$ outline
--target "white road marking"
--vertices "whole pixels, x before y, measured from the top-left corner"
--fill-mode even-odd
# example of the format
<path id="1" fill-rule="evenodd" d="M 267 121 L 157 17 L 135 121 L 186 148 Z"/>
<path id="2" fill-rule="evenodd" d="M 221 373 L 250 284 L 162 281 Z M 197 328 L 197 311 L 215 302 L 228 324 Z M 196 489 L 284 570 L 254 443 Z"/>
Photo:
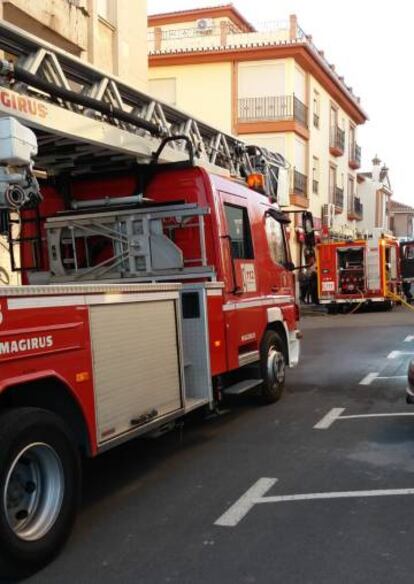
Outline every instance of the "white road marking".
<path id="1" fill-rule="evenodd" d="M 330 428 L 334 422 L 344 420 L 356 419 L 371 418 L 401 417 L 414 417 L 414 412 L 377 413 L 361 414 L 355 414 L 341 415 L 345 410 L 345 408 L 333 408 L 316 424 L 312 427 L 315 429 L 324 430 Z"/>
<path id="2" fill-rule="evenodd" d="M 409 342 L 414 341 L 414 335 L 408 335 L 404 340 L 404 342 Z"/>
<path id="3" fill-rule="evenodd" d="M 222 515 L 215 521 L 215 525 L 226 527 L 233 527 L 237 525 L 242 518 L 252 509 L 254 505 L 262 500 L 262 496 L 279 480 L 276 478 L 261 478 Z"/>
<path id="4" fill-rule="evenodd" d="M 213 523 L 218 526 L 229 527 L 235 527 L 255 505 L 266 503 L 275 503 L 314 500 L 320 500 L 373 497 L 390 496 L 399 496 L 414 495 L 414 488 L 369 490 L 309 493 L 274 496 L 264 496 L 278 480 L 277 478 L 261 478 L 239 499 L 221 516 Z"/>
<path id="5" fill-rule="evenodd" d="M 345 408 L 333 408 L 316 424 L 315 424 L 313 428 L 316 429 L 328 429 L 341 415 L 344 410 L 345 412 Z"/>
<path id="6" fill-rule="evenodd" d="M 359 382 L 359 385 L 370 385 L 373 381 L 380 380 L 406 379 L 407 375 L 385 376 L 380 376 L 378 372 L 372 372 L 368 374 Z"/>
<path id="7" fill-rule="evenodd" d="M 369 418 L 392 417 L 410 417 L 414 416 L 414 412 L 397 412 L 395 413 L 383 413 L 361 414 L 355 414 L 342 416 L 337 419 L 344 420 L 348 419 Z"/>
<path id="8" fill-rule="evenodd" d="M 380 372 L 369 372 L 359 383 L 359 385 L 369 385 L 378 377 L 379 373 Z"/>
<path id="9" fill-rule="evenodd" d="M 388 354 L 387 359 L 396 359 L 401 356 L 404 355 L 414 355 L 414 353 L 412 352 L 406 352 L 395 350 Z"/>

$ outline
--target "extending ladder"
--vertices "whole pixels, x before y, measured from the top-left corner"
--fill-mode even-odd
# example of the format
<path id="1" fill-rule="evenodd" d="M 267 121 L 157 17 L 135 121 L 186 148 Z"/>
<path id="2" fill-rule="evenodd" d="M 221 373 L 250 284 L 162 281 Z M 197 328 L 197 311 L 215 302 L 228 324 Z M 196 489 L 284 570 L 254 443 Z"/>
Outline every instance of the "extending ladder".
<path id="1" fill-rule="evenodd" d="M 50 175 L 69 173 L 73 175 L 107 171 L 151 162 L 153 154 L 165 138 L 184 136 L 187 140 L 179 139 L 169 142 L 160 155 L 159 163 L 183 161 L 187 158 L 186 142 L 190 140 L 196 163 L 242 180 L 252 173 L 260 172 L 266 176 L 266 194 L 277 201 L 278 183 L 286 183 L 287 162 L 281 155 L 257 146 L 248 146 L 242 141 L 186 114 L 181 111 L 135 89 L 112 76 L 4 21 L 0 21 L 0 48 L 6 58 L 0 61 L 0 115 L 12 115 L 36 131 L 39 145 L 39 155 L 36 160 L 36 167 L 44 170 Z M 285 172 L 283 181 L 278 178 Z"/>

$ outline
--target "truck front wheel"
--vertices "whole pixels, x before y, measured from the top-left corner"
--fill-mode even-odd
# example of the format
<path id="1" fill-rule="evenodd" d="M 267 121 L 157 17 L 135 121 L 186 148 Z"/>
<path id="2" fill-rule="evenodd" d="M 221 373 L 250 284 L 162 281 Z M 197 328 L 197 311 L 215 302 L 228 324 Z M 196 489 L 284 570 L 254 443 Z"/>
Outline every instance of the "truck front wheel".
<path id="1" fill-rule="evenodd" d="M 261 373 L 263 380 L 261 395 L 263 402 L 268 404 L 278 401 L 282 395 L 285 383 L 286 359 L 285 352 L 285 346 L 280 336 L 275 331 L 269 330 L 264 333 L 261 345 L 260 354 Z"/>
<path id="2" fill-rule="evenodd" d="M 80 475 L 79 454 L 62 420 L 55 415 L 45 410 L 27 407 L 7 410 L 0 415 L 0 552 L 7 563 L 35 567 L 43 565 L 53 557 L 64 544 L 72 528 L 76 515 L 80 490 Z"/>

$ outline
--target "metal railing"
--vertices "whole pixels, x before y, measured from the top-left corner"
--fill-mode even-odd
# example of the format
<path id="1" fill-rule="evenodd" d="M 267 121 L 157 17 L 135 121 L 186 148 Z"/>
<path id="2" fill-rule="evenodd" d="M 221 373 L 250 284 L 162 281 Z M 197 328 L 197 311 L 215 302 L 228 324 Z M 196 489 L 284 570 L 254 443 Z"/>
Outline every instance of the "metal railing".
<path id="1" fill-rule="evenodd" d="M 336 208 L 342 210 L 343 210 L 344 204 L 344 189 L 337 186 L 336 185 L 334 192 L 334 203 Z"/>
<path id="2" fill-rule="evenodd" d="M 350 142 L 349 153 L 349 161 L 355 164 L 359 168 L 361 164 L 361 147 L 355 142 L 351 143 Z"/>
<path id="3" fill-rule="evenodd" d="M 303 174 L 296 170 L 294 170 L 293 177 L 293 192 L 296 194 L 300 194 L 306 196 L 307 196 L 307 176 Z"/>
<path id="4" fill-rule="evenodd" d="M 363 216 L 363 205 L 361 202 L 360 198 L 355 196 L 354 199 L 353 205 L 353 209 L 355 214 L 358 218 L 362 218 Z"/>
<path id="5" fill-rule="evenodd" d="M 295 120 L 305 127 L 308 127 L 308 107 L 293 95 L 285 95 L 281 96 L 256 97 L 248 98 L 240 98 L 238 101 L 238 122 L 290 120 Z"/>
<path id="6" fill-rule="evenodd" d="M 330 147 L 335 149 L 343 153 L 344 152 L 345 144 L 345 134 L 344 130 L 343 130 L 337 126 L 333 126 L 335 127 L 331 127 L 330 140 Z"/>

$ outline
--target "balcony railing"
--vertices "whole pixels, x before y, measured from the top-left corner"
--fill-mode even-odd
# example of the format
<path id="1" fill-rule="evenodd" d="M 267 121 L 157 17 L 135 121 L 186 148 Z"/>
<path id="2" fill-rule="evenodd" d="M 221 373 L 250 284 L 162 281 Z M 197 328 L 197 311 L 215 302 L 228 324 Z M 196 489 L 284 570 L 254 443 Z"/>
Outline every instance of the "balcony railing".
<path id="1" fill-rule="evenodd" d="M 356 169 L 360 168 L 361 164 L 361 148 L 356 142 L 350 144 L 349 151 L 349 166 L 354 169 Z"/>
<path id="2" fill-rule="evenodd" d="M 339 156 L 343 155 L 345 147 L 345 133 L 342 129 L 337 126 L 331 127 L 330 140 L 330 149 L 331 153 L 335 156 Z"/>
<path id="3" fill-rule="evenodd" d="M 263 97 L 241 98 L 238 101 L 238 121 L 242 123 L 246 122 L 267 121 L 287 121 L 291 120 L 296 121 L 307 128 L 308 126 L 308 107 L 293 95 L 285 95 L 283 96 L 273 96 Z"/>
<path id="4" fill-rule="evenodd" d="M 363 205 L 361 202 L 360 198 L 353 194 L 348 196 L 348 219 L 354 219 L 361 220 L 363 217 Z"/>
<path id="5" fill-rule="evenodd" d="M 294 170 L 293 177 L 293 193 L 305 196 L 306 198 L 307 194 L 307 176 L 303 174 L 296 170 Z"/>
<path id="6" fill-rule="evenodd" d="M 354 203 L 353 207 L 356 217 L 362 219 L 363 215 L 363 205 L 361 202 L 360 198 L 355 196 L 354 199 Z"/>
<path id="7" fill-rule="evenodd" d="M 344 189 L 337 186 L 336 185 L 334 192 L 334 202 L 336 209 L 342 211 L 344 206 Z"/>

